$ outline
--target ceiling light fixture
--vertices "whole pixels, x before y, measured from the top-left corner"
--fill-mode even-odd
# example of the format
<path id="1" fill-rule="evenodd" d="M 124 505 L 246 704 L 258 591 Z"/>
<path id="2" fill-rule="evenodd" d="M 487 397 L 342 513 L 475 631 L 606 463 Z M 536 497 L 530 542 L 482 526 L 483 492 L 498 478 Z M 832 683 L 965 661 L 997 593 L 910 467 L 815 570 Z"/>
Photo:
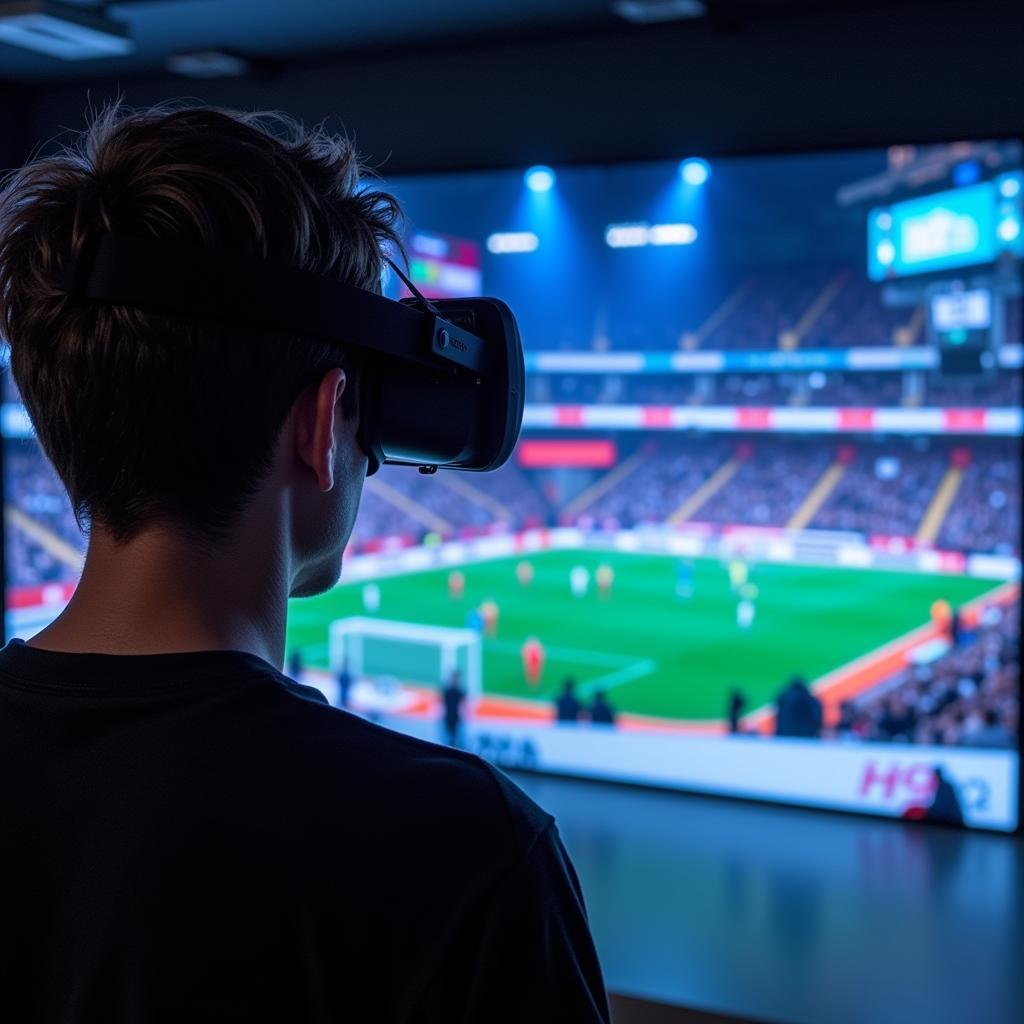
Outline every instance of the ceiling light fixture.
<path id="1" fill-rule="evenodd" d="M 707 14 L 707 4 L 701 0 L 613 0 L 611 7 L 612 12 L 625 20 L 639 24 L 648 24 L 700 18 Z"/>
<path id="2" fill-rule="evenodd" d="M 75 60 L 126 55 L 134 50 L 134 42 L 129 38 L 127 26 L 101 13 L 50 0 L 0 0 L 0 42 L 65 60 Z"/>
<path id="3" fill-rule="evenodd" d="M 250 62 L 243 57 L 221 50 L 207 50 L 172 55 L 167 59 L 166 66 L 172 72 L 186 77 L 205 79 L 242 76 L 250 70 Z"/>

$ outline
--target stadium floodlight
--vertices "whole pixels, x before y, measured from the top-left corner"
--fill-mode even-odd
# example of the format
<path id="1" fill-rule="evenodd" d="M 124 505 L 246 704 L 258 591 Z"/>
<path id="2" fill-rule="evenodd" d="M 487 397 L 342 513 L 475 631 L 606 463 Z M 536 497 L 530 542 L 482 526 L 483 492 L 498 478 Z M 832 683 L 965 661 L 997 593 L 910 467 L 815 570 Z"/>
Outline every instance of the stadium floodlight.
<path id="1" fill-rule="evenodd" d="M 544 193 L 550 191 L 555 183 L 555 173 L 551 168 L 544 165 L 537 165 L 528 169 L 525 174 L 524 179 L 527 188 L 536 193 Z"/>
<path id="2" fill-rule="evenodd" d="M 1020 223 L 1012 217 L 1008 217 L 1001 221 L 997 228 L 997 232 L 1000 239 L 1004 242 L 1009 243 L 1014 241 L 1019 237 L 1021 229 Z"/>
<path id="3" fill-rule="evenodd" d="M 607 227 L 605 233 L 605 240 L 608 246 L 614 248 L 626 248 L 646 246 L 649 241 L 649 229 L 647 223 L 635 223 L 631 224 L 612 224 Z"/>
<path id="4" fill-rule="evenodd" d="M 666 224 L 656 224 L 650 227 L 648 234 L 649 244 L 657 246 L 674 245 L 689 245 L 696 241 L 698 234 L 697 230 L 692 224 L 684 223 L 668 223 Z"/>
<path id="5" fill-rule="evenodd" d="M 486 241 L 487 250 L 493 254 L 514 254 L 529 253 L 535 251 L 539 245 L 539 238 L 534 232 L 501 232 L 491 234 Z"/>
<path id="6" fill-rule="evenodd" d="M 135 50 L 135 43 L 129 38 L 127 26 L 97 11 L 50 0 L 0 0 L 0 42 L 60 59 L 69 60 L 122 56 Z"/>
<path id="7" fill-rule="evenodd" d="M 679 168 L 680 176 L 685 183 L 692 186 L 702 186 L 710 176 L 710 166 L 707 161 L 700 158 L 688 158 L 680 163 Z"/>

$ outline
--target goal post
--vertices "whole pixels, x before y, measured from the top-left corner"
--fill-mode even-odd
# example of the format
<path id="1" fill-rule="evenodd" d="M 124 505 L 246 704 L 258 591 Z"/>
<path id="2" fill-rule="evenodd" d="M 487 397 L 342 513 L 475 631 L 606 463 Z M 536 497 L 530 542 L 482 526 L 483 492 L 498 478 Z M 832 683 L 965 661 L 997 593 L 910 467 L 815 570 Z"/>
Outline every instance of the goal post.
<path id="1" fill-rule="evenodd" d="M 450 680 L 453 672 L 457 670 L 468 698 L 475 702 L 482 694 L 482 647 L 480 634 L 472 629 L 429 626 L 414 623 L 365 617 L 352 617 L 333 621 L 329 628 L 329 663 L 332 674 L 337 674 L 344 664 L 355 680 L 394 679 L 402 683 L 440 688 Z"/>

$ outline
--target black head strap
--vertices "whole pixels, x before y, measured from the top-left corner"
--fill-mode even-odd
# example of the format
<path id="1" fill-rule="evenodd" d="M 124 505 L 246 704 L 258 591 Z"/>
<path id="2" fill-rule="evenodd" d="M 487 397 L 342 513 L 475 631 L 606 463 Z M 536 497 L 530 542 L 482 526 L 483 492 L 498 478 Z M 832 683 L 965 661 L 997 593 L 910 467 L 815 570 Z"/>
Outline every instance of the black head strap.
<path id="1" fill-rule="evenodd" d="M 488 348 L 481 339 L 445 320 L 432 309 L 422 310 L 319 275 L 245 258 L 233 253 L 108 233 L 83 250 L 69 274 L 68 291 L 73 300 L 127 306 L 157 312 L 312 337 L 442 369 L 488 373 Z"/>

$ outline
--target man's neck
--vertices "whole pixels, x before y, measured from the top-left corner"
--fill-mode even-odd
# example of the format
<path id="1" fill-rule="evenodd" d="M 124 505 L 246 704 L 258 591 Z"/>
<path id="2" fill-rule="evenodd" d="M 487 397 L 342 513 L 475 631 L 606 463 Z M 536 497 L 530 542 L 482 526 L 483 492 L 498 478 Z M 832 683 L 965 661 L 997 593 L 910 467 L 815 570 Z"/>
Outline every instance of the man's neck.
<path id="1" fill-rule="evenodd" d="M 33 646 L 55 651 L 121 654 L 153 654 L 211 650 L 236 650 L 252 653 L 279 667 L 283 662 L 289 575 L 284 548 L 273 536 L 245 537 L 245 530 L 231 543 L 212 551 L 174 529 L 160 526 L 147 529 L 127 543 L 118 544 L 103 529 L 92 531 L 81 580 L 68 606 L 57 619 L 28 642 Z"/>

